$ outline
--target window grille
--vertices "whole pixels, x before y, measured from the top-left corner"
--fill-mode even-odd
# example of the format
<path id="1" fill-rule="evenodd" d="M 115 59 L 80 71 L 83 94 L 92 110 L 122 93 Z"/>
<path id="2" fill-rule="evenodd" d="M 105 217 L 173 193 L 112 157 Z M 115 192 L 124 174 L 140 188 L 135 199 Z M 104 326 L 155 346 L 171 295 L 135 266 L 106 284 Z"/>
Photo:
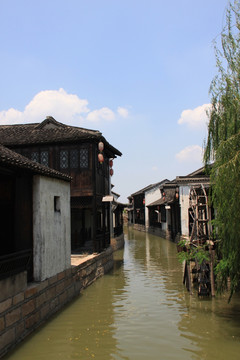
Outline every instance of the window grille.
<path id="1" fill-rule="evenodd" d="M 74 169 L 78 168 L 78 150 L 71 150 L 70 153 L 70 166 L 73 170 Z"/>
<path id="2" fill-rule="evenodd" d="M 31 155 L 31 160 L 37 162 L 39 162 L 39 153 L 35 151 L 36 152 L 32 152 Z"/>
<path id="3" fill-rule="evenodd" d="M 40 156 L 41 164 L 45 165 L 46 166 L 50 165 L 49 164 L 49 162 L 48 151 L 41 151 Z"/>
<path id="4" fill-rule="evenodd" d="M 60 167 L 61 169 L 65 169 L 68 168 L 68 151 L 66 150 L 61 150 L 60 153 Z"/>
<path id="5" fill-rule="evenodd" d="M 88 149 L 84 148 L 80 149 L 80 168 L 86 168 L 84 169 L 88 168 Z"/>

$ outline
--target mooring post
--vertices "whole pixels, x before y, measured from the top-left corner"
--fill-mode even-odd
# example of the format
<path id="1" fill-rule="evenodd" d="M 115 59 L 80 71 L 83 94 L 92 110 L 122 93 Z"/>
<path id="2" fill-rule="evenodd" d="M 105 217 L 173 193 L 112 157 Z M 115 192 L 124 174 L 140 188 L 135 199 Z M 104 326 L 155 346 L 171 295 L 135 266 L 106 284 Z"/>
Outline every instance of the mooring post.
<path id="1" fill-rule="evenodd" d="M 214 265 L 215 250 L 213 250 L 213 246 L 210 246 L 209 250 L 210 254 L 210 273 L 211 289 L 211 296 L 214 297 L 215 297 L 215 287 L 214 272 L 213 263 Z"/>

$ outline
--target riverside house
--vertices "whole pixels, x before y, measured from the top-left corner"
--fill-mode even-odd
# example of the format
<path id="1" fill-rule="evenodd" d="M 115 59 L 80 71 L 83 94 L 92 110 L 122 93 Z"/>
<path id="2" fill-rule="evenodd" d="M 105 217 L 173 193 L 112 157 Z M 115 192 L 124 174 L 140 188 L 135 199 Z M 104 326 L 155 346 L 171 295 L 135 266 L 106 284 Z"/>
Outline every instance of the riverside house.
<path id="1" fill-rule="evenodd" d="M 203 237 L 209 240 L 210 233 L 212 232 L 211 221 L 214 217 L 214 210 L 208 200 L 210 185 L 210 177 L 206 172 L 204 167 L 203 167 L 185 176 L 178 176 L 176 180 L 179 190 L 179 202 L 181 213 L 181 238 L 188 239 L 192 236 Z M 194 228 L 197 233 L 193 234 L 193 228 Z"/>
<path id="2" fill-rule="evenodd" d="M 114 158 L 122 155 L 120 151 L 113 147 L 103 136 L 101 132 L 63 124 L 48 116 L 45 120 L 39 123 L 16 125 L 0 125 L 0 143 L 17 153 L 22 155 L 36 162 L 58 171 L 72 178 L 71 185 L 71 196 L 70 200 L 71 216 L 71 246 L 72 252 L 83 250 L 94 252 L 99 252 L 110 245 L 110 241 L 111 205 L 110 201 L 103 201 L 103 198 L 111 194 L 111 166 L 109 165 Z"/>
<path id="3" fill-rule="evenodd" d="M 210 221 L 213 215 L 213 209 L 210 208 L 207 200 L 209 191 L 210 183 L 209 177 L 206 173 L 204 168 L 201 168 L 185 176 L 178 176 L 173 181 L 167 182 L 160 187 L 161 195 L 157 200 L 148 205 L 149 213 L 149 232 L 172 240 L 177 242 L 180 238 L 189 239 L 192 233 L 193 225 L 197 220 L 197 227 L 201 233 L 205 233 L 207 237 L 209 232 Z M 199 220 L 196 219 L 193 208 L 195 204 L 194 203 L 198 197 L 202 197 L 200 200 L 202 208 L 197 216 Z"/>
<path id="4" fill-rule="evenodd" d="M 0 209 L 1 215 L 0 270 L 0 280 L 16 274 L 24 272 L 25 282 L 34 280 L 37 281 L 42 281 L 49 277 L 53 276 L 71 266 L 70 225 L 70 220 L 69 216 L 70 208 L 70 177 L 32 161 L 0 145 L 0 199 L 1 205 Z M 0 302 L 3 296 L 12 294 L 4 294 L 4 291 L 8 291 L 8 287 L 5 290 L 1 288 Z M 18 282 L 14 285 L 18 286 Z"/>
<path id="5" fill-rule="evenodd" d="M 86 256 L 76 255 L 71 255 L 70 197 L 70 184 L 71 178 L 67 175 L 33 161 L 5 147 L 0 144 L 0 179 L 1 227 L 0 256 L 0 357 L 10 350 L 61 308 L 95 280 L 103 275 L 113 267 L 113 248 L 109 247 L 103 252 Z M 116 248 L 118 244 L 116 239 Z"/>
<path id="6" fill-rule="evenodd" d="M 147 206 L 161 196 L 160 187 L 165 183 L 170 181 L 166 179 L 154 184 L 149 185 L 146 187 L 132 194 L 128 198 L 129 202 L 128 207 L 128 224 L 134 224 L 134 227 L 139 230 L 147 231 L 150 225 L 149 220 L 149 212 Z"/>
<path id="7" fill-rule="evenodd" d="M 175 180 L 166 182 L 160 186 L 160 194 L 159 198 L 155 201 L 148 205 L 149 217 L 149 232 L 171 240 L 177 240 L 176 238 L 181 232 L 180 208 L 179 205 L 179 190 L 178 185 Z"/>

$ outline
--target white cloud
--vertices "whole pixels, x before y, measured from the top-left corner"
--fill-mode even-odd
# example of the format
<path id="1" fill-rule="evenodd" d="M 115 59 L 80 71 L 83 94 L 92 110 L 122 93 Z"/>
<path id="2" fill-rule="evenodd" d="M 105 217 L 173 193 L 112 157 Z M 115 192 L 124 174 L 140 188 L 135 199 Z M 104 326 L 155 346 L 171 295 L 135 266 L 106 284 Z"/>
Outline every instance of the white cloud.
<path id="1" fill-rule="evenodd" d="M 195 130 L 205 129 L 207 125 L 208 121 L 208 117 L 207 116 L 206 111 L 210 108 L 211 104 L 204 104 L 204 105 L 196 107 L 195 109 L 188 109 L 183 111 L 179 120 L 178 119 L 178 124 L 181 124 L 179 125 L 185 124 L 191 128 Z"/>
<path id="2" fill-rule="evenodd" d="M 152 169 L 153 171 L 157 171 L 158 169 L 158 167 L 157 166 L 153 166 Z"/>
<path id="3" fill-rule="evenodd" d="M 100 109 L 90 111 L 88 100 L 79 98 L 77 95 L 67 93 L 64 89 L 60 88 L 59 90 L 48 90 L 42 91 L 35 95 L 33 99 L 28 103 L 23 111 L 19 111 L 18 109 L 11 108 L 7 110 L 0 111 L 0 124 L 8 124 L 27 123 L 40 122 L 46 118 L 46 116 L 53 116 L 58 121 L 65 123 L 79 125 L 84 121 L 89 121 L 93 122 L 100 121 L 111 121 L 115 120 L 117 112 L 121 117 L 126 117 L 128 114 L 127 110 L 119 106 L 115 114 L 109 107 L 103 107 Z"/>
<path id="4" fill-rule="evenodd" d="M 102 109 L 92 111 L 88 114 L 86 119 L 89 121 L 93 122 L 97 122 L 101 120 L 113 121 L 115 119 L 115 115 L 113 111 L 110 109 L 106 107 L 100 108 Z"/>
<path id="5" fill-rule="evenodd" d="M 80 99 L 77 95 L 69 94 L 63 89 L 61 88 L 58 90 L 47 90 L 39 92 L 26 106 L 23 112 L 15 109 L 9 109 L 6 111 L 0 111 L 0 123 L 3 124 L 30 123 L 28 122 L 39 122 L 45 119 L 45 117 L 49 115 L 54 117 L 57 120 L 61 122 L 74 120 L 78 117 L 89 112 L 88 106 L 88 101 L 84 99 Z"/>
<path id="6" fill-rule="evenodd" d="M 6 124 L 6 125 L 11 124 L 21 123 L 24 122 L 23 115 L 23 113 L 19 111 L 12 108 L 11 108 L 6 111 L 1 111 L 0 114 L 0 123 L 1 125 Z"/>
<path id="7" fill-rule="evenodd" d="M 121 117 L 126 118 L 127 118 L 129 113 L 127 109 L 123 107 L 118 107 L 117 110 L 118 113 Z"/>
<path id="8" fill-rule="evenodd" d="M 203 148 L 198 145 L 191 145 L 186 147 L 178 153 L 176 154 L 176 158 L 179 162 L 184 163 L 202 163 L 203 153 Z"/>

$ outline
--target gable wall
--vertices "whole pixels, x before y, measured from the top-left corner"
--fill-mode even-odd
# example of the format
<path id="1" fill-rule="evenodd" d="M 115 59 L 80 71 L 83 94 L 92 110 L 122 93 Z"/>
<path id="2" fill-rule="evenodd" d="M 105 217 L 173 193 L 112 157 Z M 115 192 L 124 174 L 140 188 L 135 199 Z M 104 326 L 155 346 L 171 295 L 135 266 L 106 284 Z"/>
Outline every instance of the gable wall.
<path id="1" fill-rule="evenodd" d="M 150 204 L 154 202 L 160 198 L 161 196 L 161 194 L 159 186 L 156 187 L 151 189 L 145 192 L 145 225 L 147 229 L 149 226 L 149 211 L 147 207 Z"/>
<path id="2" fill-rule="evenodd" d="M 70 215 L 70 188 L 69 183 L 61 180 L 39 176 L 34 176 L 33 185 L 33 252 L 34 274 L 34 281 L 41 281 L 62 271 L 70 267 L 71 249 Z M 57 203 L 57 210 L 55 207 L 54 197 L 56 197 Z"/>

